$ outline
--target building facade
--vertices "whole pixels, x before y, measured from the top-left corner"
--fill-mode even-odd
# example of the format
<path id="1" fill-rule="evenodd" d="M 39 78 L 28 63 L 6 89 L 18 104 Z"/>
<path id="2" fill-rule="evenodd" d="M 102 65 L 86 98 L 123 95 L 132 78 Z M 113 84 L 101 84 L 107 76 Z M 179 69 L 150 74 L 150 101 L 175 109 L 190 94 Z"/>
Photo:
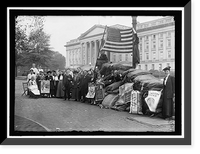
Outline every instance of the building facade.
<path id="1" fill-rule="evenodd" d="M 161 70 L 167 66 L 171 66 L 171 70 L 175 69 L 175 23 L 173 17 L 165 17 L 160 19 L 147 22 L 143 23 L 137 23 L 136 30 L 138 34 L 139 40 L 139 46 L 138 46 L 140 53 L 140 63 L 137 67 L 138 69 L 149 70 L 153 69 L 156 70 Z M 85 65 L 89 65 L 93 66 L 95 65 L 101 43 L 105 28 L 105 26 L 99 25 L 95 25 L 84 33 L 78 38 L 70 41 L 66 43 L 65 48 L 66 46 L 66 67 L 73 67 Z M 132 60 L 132 53 L 109 53 L 108 51 L 107 55 L 110 61 L 115 62 L 125 61 L 130 63 L 131 66 Z M 115 25 L 112 27 L 125 28 L 131 28 L 126 26 L 120 25 Z M 106 32 L 104 36 L 106 37 Z"/>
<path id="2" fill-rule="evenodd" d="M 103 35 L 105 27 L 101 25 L 94 25 L 94 26 L 84 33 L 78 38 L 70 41 L 66 43 L 65 48 L 66 46 L 66 67 L 75 67 L 85 65 L 89 65 L 93 66 L 95 65 L 99 50 Z"/>

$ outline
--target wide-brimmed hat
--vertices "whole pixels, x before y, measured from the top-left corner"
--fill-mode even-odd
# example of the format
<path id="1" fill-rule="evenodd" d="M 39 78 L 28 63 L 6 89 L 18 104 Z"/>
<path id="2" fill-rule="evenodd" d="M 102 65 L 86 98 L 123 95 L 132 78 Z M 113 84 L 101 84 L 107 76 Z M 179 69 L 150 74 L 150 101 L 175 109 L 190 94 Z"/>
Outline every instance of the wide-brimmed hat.
<path id="1" fill-rule="evenodd" d="M 49 73 L 51 73 L 51 71 L 47 71 L 47 75 Z"/>

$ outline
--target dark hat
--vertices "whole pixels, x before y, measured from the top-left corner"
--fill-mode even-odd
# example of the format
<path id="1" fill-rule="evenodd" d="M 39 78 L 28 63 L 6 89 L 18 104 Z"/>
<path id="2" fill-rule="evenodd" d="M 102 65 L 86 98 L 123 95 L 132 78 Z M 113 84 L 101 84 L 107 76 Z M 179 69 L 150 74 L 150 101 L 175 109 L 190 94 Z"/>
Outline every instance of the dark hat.
<path id="1" fill-rule="evenodd" d="M 163 71 L 169 70 L 170 72 L 170 68 L 172 67 L 168 66 L 164 68 Z"/>
<path id="2" fill-rule="evenodd" d="M 47 75 L 49 73 L 51 73 L 51 71 L 47 71 Z"/>

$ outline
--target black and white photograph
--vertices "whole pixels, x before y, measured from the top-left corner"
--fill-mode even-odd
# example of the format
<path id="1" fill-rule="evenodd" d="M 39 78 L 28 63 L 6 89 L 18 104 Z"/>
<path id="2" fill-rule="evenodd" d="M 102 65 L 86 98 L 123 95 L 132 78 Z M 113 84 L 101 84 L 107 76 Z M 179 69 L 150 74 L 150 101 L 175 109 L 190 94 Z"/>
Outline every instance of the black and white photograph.
<path id="1" fill-rule="evenodd" d="M 68 9 L 58 10 L 53 9 L 43 10 L 35 8 L 25 9 L 16 8 L 10 10 L 9 27 L 9 46 L 10 50 L 14 50 L 10 55 L 10 64 L 12 68 L 10 74 L 14 80 L 10 81 L 11 93 L 10 101 L 14 103 L 8 103 L 8 110 L 10 117 L 8 124 L 10 135 L 15 137 L 20 136 L 25 136 L 32 137 L 37 136 L 50 137 L 54 136 L 67 138 L 80 137 L 86 138 L 99 137 L 135 137 L 146 136 L 147 138 L 184 137 L 184 96 L 182 89 L 184 81 L 181 75 L 183 72 L 184 56 L 182 40 L 184 30 L 182 27 L 183 19 L 183 15 L 181 11 L 149 10 L 149 12 L 134 10 L 95 10 L 89 11 Z"/>
<path id="2" fill-rule="evenodd" d="M 16 54 L 15 107 L 15 130 L 18 131 L 116 131 L 129 131 L 133 132 L 150 131 L 156 131 L 173 132 L 175 123 L 175 33 L 175 24 L 173 16 L 119 16 L 18 16 L 16 19 L 16 43 L 15 50 Z"/>

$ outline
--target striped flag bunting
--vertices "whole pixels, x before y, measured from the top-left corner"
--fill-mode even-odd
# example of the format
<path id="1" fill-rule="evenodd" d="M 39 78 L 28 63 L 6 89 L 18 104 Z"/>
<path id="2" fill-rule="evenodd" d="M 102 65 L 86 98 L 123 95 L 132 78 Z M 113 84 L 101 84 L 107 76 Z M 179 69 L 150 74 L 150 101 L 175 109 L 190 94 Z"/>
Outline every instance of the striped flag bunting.
<path id="1" fill-rule="evenodd" d="M 135 35 L 133 30 L 132 28 L 126 29 L 119 29 L 115 28 L 107 27 L 107 36 L 104 43 L 103 48 L 102 46 L 101 51 L 103 50 L 105 51 L 119 53 L 129 53 L 133 52 L 133 47 L 134 43 L 133 41 L 135 37 L 133 36 Z"/>

